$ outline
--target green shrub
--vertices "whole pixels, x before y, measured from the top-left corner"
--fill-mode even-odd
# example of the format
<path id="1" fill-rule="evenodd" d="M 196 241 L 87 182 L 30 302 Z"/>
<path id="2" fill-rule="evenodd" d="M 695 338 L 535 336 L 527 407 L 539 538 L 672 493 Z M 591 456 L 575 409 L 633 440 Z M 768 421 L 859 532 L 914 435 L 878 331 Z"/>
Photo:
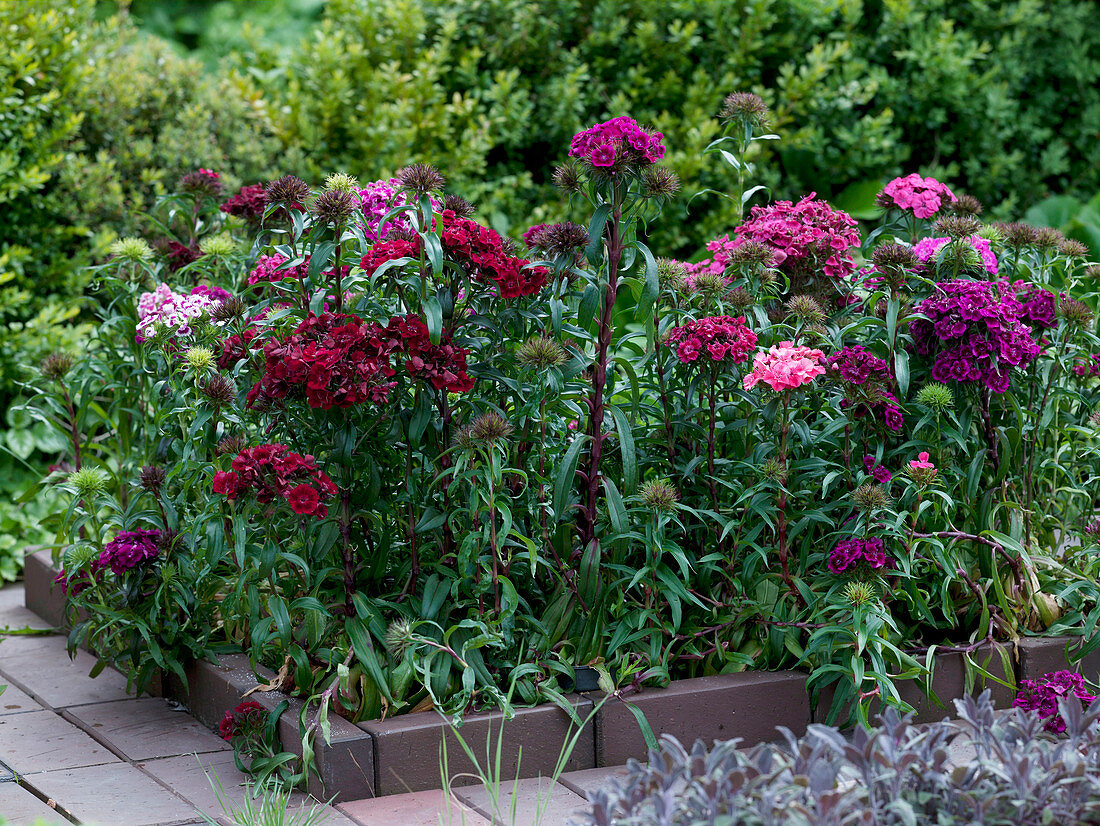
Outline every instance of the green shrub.
<path id="1" fill-rule="evenodd" d="M 740 87 L 764 93 L 772 105 L 783 143 L 760 151 L 761 177 L 776 197 L 796 197 L 814 190 L 859 213 L 883 181 L 918 168 L 997 206 L 1001 216 L 1018 213 L 1052 191 L 1093 194 L 1100 186 L 1096 150 L 1092 148 L 1100 115 L 1099 66 L 1086 57 L 1100 30 L 1100 8 L 1091 2 L 1018 0 L 960 4 L 937 0 L 739 0 L 652 2 L 644 0 L 481 0 L 452 4 L 405 0 L 333 0 L 322 23 L 292 55 L 273 47 L 242 64 L 283 107 L 274 109 L 287 147 L 305 147 L 309 177 L 344 167 L 371 179 L 391 172 L 411 155 L 445 167 L 458 190 L 481 201 L 482 213 L 496 228 L 515 232 L 559 214 L 525 205 L 546 200 L 552 146 L 559 146 L 585 124 L 627 112 L 664 130 L 675 148 L 668 163 L 685 179 L 718 188 L 723 174 L 698 154 L 717 133 L 716 114 L 724 94 Z M 714 197 L 676 206 L 656 240 L 687 253 L 730 226 L 730 212 Z"/>

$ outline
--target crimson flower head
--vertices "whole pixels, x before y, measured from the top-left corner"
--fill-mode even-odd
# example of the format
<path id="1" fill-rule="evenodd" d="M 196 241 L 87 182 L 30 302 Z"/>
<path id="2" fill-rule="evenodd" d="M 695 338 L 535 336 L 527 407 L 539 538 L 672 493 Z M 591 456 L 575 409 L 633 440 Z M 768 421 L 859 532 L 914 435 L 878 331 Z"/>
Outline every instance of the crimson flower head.
<path id="1" fill-rule="evenodd" d="M 666 346 L 676 346 L 677 357 L 684 364 L 695 362 L 701 355 L 715 362 L 727 361 L 736 364 L 744 363 L 757 343 L 757 335 L 746 326 L 743 317 L 718 316 L 694 320 L 670 330 L 665 339 Z"/>
<path id="2" fill-rule="evenodd" d="M 225 741 L 230 741 L 241 734 L 247 736 L 255 733 L 264 726 L 267 713 L 266 709 L 260 704 L 254 701 L 246 701 L 239 704 L 233 709 L 227 710 L 222 720 L 219 724 L 219 733 Z"/>
<path id="3" fill-rule="evenodd" d="M 327 507 L 323 502 L 331 499 L 339 492 L 331 479 L 318 468 L 313 457 L 292 452 L 282 444 L 266 444 L 251 448 L 245 447 L 234 459 L 232 472 L 219 471 L 215 473 L 212 486 L 215 493 L 226 496 L 231 501 L 243 495 L 252 494 L 258 503 L 265 504 L 283 498 L 295 513 L 321 519 L 328 515 Z"/>
<path id="4" fill-rule="evenodd" d="M 291 488 L 286 494 L 286 499 L 295 513 L 302 515 L 312 515 L 317 511 L 320 504 L 320 495 L 316 488 L 304 483 Z"/>

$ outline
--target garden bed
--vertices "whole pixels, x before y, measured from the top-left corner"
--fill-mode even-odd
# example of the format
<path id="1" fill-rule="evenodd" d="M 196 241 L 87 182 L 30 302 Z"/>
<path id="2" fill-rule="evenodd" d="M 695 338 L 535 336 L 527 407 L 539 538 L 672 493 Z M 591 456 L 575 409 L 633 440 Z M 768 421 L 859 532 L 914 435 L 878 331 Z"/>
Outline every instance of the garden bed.
<path id="1" fill-rule="evenodd" d="M 657 737 L 669 733 L 686 743 L 739 738 L 747 745 L 776 738 L 779 725 L 800 736 L 811 722 L 822 722 L 830 695 L 826 691 L 812 714 L 804 673 L 787 670 L 770 672 L 753 671 L 672 681 L 667 688 L 645 688 L 627 697 L 642 711 Z M 439 716 L 429 711 L 355 724 L 331 714 L 331 741 L 318 738 L 314 745 L 318 775 L 310 778 L 310 791 L 344 800 L 438 788 L 441 783 L 439 749 L 449 729 Z M 487 735 L 491 733 L 493 750 L 502 729 L 501 772 L 506 777 L 549 776 L 571 731 L 569 717 L 558 707 L 548 704 L 517 710 L 514 719 L 505 722 L 500 711 L 469 715 L 459 730 L 484 766 Z M 187 666 L 188 688 L 173 678 L 163 680 L 163 696 L 185 703 L 194 716 L 213 728 L 244 695 L 259 684 L 244 655 L 222 655 L 218 663 L 192 662 Z M 648 751 L 635 719 L 625 704 L 613 699 L 600 708 L 579 739 L 564 769 L 568 771 L 619 765 L 631 758 L 645 760 Z M 1072 637 L 1033 637 L 1008 647 L 1014 672 L 1005 675 L 999 654 L 982 647 L 971 655 L 978 663 L 988 659 L 987 670 L 1010 683 L 1068 667 L 1094 680 L 1100 675 L 1100 651 L 1075 664 L 1071 664 L 1065 650 Z M 950 652 L 937 656 L 932 689 L 947 708 L 936 705 L 913 680 L 899 685 L 904 699 L 916 707 L 918 722 L 934 721 L 952 713 L 951 701 L 965 695 L 967 684 L 963 654 Z M 26 605 L 50 623 L 63 624 L 63 601 L 52 583 L 57 570 L 51 563 L 49 551 L 37 551 L 26 557 Z M 280 719 L 279 730 L 283 748 L 301 754 L 300 701 L 277 692 L 254 691 L 248 696 L 270 710 L 286 699 L 290 704 Z M 448 764 L 455 786 L 476 782 L 475 770 L 454 735 L 447 737 Z M 595 692 L 568 696 L 580 719 L 586 719 L 602 695 Z M 999 709 L 1011 706 L 1013 691 L 991 682 L 993 701 Z M 274 674 L 262 668 L 261 676 L 269 681 Z"/>

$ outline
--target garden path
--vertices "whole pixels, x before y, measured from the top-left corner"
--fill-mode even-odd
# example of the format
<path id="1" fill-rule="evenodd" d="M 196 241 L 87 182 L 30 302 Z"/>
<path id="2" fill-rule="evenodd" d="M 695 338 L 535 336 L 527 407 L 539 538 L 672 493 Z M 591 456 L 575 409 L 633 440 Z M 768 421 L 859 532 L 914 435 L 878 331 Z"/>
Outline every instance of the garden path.
<path id="1" fill-rule="evenodd" d="M 25 606 L 23 584 L 0 587 L 0 684 L 9 686 L 0 696 L 0 820 L 13 824 L 97 824 L 101 826 L 190 826 L 204 822 L 203 814 L 229 824 L 207 777 L 217 777 L 230 804 L 241 805 L 247 792 L 228 745 L 183 709 L 161 698 L 128 696 L 123 676 L 109 669 L 93 679 L 87 676 L 95 660 L 82 650 L 70 661 L 65 650 L 65 639 Z M 546 779 L 520 780 L 514 792 L 508 783 L 498 807 L 506 816 L 493 820 L 489 795 L 482 785 L 456 788 L 448 801 L 441 790 L 326 805 L 302 793 L 292 798 L 292 807 L 323 807 L 326 826 L 524 826 L 563 826 L 585 803 L 584 793 L 625 770 L 620 768 L 579 771 L 563 775 L 556 784 Z"/>

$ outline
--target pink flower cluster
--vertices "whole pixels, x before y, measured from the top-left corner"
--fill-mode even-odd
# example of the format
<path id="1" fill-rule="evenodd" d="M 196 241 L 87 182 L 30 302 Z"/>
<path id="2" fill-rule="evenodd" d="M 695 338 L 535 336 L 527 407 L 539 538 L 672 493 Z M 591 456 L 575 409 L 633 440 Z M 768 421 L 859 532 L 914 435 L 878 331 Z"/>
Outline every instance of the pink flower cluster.
<path id="1" fill-rule="evenodd" d="M 841 574 L 853 567 L 861 564 L 872 569 L 880 569 L 886 566 L 887 561 L 882 540 L 877 537 L 862 539 L 853 537 L 839 542 L 830 553 L 827 565 L 828 570 L 835 574 Z"/>
<path id="2" fill-rule="evenodd" d="M 746 326 L 743 317 L 718 316 L 701 318 L 673 328 L 665 337 L 665 344 L 670 347 L 675 346 L 678 358 L 683 364 L 694 363 L 702 352 L 715 362 L 729 360 L 736 364 L 744 363 L 757 343 L 757 335 Z"/>
<path id="3" fill-rule="evenodd" d="M 878 196 L 878 203 L 885 208 L 892 208 L 911 212 L 918 218 L 925 219 L 934 216 L 946 203 L 954 203 L 957 199 L 948 187 L 934 178 L 929 177 L 925 178 L 916 173 L 894 179 L 887 184 Z"/>
<path id="4" fill-rule="evenodd" d="M 407 213 L 402 213 L 389 221 L 383 227 L 382 221 L 386 214 L 394 208 L 407 205 L 408 199 L 406 193 L 400 191 L 401 185 L 397 178 L 374 180 L 358 191 L 362 213 L 365 221 L 364 226 L 367 238 L 374 241 L 385 239 L 392 229 L 410 230 L 413 228 Z M 442 203 L 432 196 L 431 201 L 433 211 L 438 212 L 442 209 Z"/>
<path id="5" fill-rule="evenodd" d="M 822 351 L 802 346 L 796 346 L 790 341 L 783 341 L 766 351 L 758 352 L 754 358 L 753 370 L 743 378 L 744 389 L 751 389 L 761 382 L 768 384 L 776 392 L 797 388 L 812 381 L 816 377 L 825 373 L 824 361 L 826 357 Z"/>
<path id="6" fill-rule="evenodd" d="M 972 235 L 968 240 L 980 256 L 984 267 L 989 274 L 998 275 L 998 262 L 993 252 L 989 241 L 977 235 Z M 930 238 L 922 238 L 913 248 L 914 253 L 920 261 L 926 263 L 933 258 L 950 240 L 949 238 Z"/>
<path id="7" fill-rule="evenodd" d="M 666 149 L 662 142 L 663 134 L 658 132 L 648 133 L 631 117 L 622 116 L 597 125 L 574 135 L 568 155 L 586 160 L 594 167 L 605 169 L 639 167 L 657 162 L 663 158 Z"/>
<path id="8" fill-rule="evenodd" d="M 696 279 L 701 275 L 713 275 L 722 276 L 728 267 L 730 260 L 730 253 L 740 242 L 736 239 L 731 239 L 728 234 L 719 237 L 707 243 L 706 248 L 712 253 L 712 257 L 695 263 L 684 263 L 686 274 L 686 286 L 689 292 L 694 291 Z"/>
<path id="9" fill-rule="evenodd" d="M 1033 712 L 1041 719 L 1046 719 L 1045 729 L 1052 733 L 1061 733 L 1066 731 L 1066 724 L 1058 706 L 1060 700 L 1069 700 L 1075 698 L 1086 707 L 1097 699 L 1086 690 L 1082 675 L 1065 670 L 1045 674 L 1038 680 L 1025 679 L 1020 681 L 1020 688 L 1013 702 L 1014 707 Z"/>
<path id="10" fill-rule="evenodd" d="M 196 287 L 187 295 L 175 292 L 164 283 L 157 286 L 153 292 L 143 292 L 138 301 L 138 322 L 136 340 L 140 342 L 156 334 L 160 328 L 169 328 L 176 336 L 189 336 L 192 332 L 191 323 L 197 319 L 208 317 L 211 310 L 229 295 L 226 291 L 201 285 Z"/>
<path id="11" fill-rule="evenodd" d="M 837 210 L 824 201 L 815 200 L 816 193 L 812 193 L 795 204 L 789 201 L 777 201 L 766 207 L 761 206 L 753 207 L 747 220 L 735 230 L 738 239 L 734 246 L 749 240 L 765 244 L 776 252 L 777 265 L 788 271 L 814 275 L 820 270 L 831 279 L 845 279 L 855 272 L 855 265 L 850 251 L 861 244 L 856 220 L 843 211 Z"/>

